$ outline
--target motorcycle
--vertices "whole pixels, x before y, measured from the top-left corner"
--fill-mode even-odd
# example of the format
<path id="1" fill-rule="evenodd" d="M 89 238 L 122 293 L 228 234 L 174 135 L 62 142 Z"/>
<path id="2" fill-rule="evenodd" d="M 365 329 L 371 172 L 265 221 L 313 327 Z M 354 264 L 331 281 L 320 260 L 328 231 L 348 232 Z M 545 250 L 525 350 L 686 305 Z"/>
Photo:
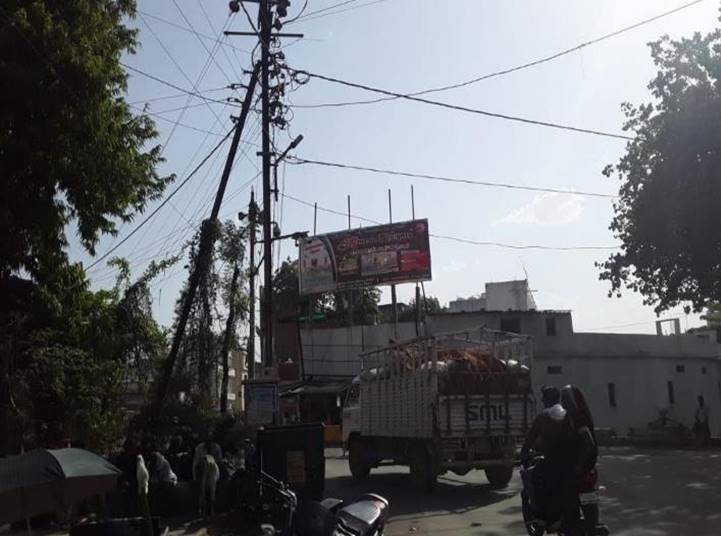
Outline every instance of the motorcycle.
<path id="1" fill-rule="evenodd" d="M 293 536 L 383 536 L 385 523 L 388 516 L 388 501 L 379 495 L 367 494 L 346 505 L 339 499 L 328 498 L 319 502 L 310 500 L 299 501 L 297 495 L 286 485 L 260 469 L 256 471 L 239 471 L 234 477 L 238 498 L 236 512 L 245 523 L 249 521 L 264 535 Z"/>
<path id="2" fill-rule="evenodd" d="M 550 493 L 544 488 L 548 483 L 544 482 L 543 471 L 544 456 L 540 455 L 533 455 L 523 462 L 521 468 L 521 475 L 523 486 L 521 494 L 523 519 L 529 536 L 541 536 L 552 533 L 560 535 L 564 534 L 561 528 L 563 507 L 560 499 L 554 501 Z M 584 536 L 607 536 L 611 533 L 606 525 L 599 523 L 599 499 L 598 476 L 596 469 L 592 470 L 583 475 L 578 484 L 577 496 L 572 499 L 577 501 Z M 537 498 L 544 498 L 542 507 Z"/>

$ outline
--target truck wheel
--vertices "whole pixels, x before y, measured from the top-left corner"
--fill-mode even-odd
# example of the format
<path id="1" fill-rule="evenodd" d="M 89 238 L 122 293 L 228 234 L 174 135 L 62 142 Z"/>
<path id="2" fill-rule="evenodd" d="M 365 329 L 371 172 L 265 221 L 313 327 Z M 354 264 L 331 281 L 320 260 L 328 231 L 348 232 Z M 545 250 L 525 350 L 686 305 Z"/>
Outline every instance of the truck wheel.
<path id="1" fill-rule="evenodd" d="M 513 466 L 495 466 L 493 467 L 489 467 L 485 469 L 485 473 L 488 480 L 492 487 L 497 488 L 503 488 L 507 486 L 511 479 L 513 474 Z"/>
<path id="2" fill-rule="evenodd" d="M 436 485 L 437 475 L 433 469 L 430 457 L 424 445 L 420 444 L 413 447 L 410 456 L 410 476 L 414 486 L 419 488 L 425 492 L 431 492 Z"/>
<path id="3" fill-rule="evenodd" d="M 348 460 L 350 471 L 354 478 L 360 480 L 367 478 L 370 472 L 370 466 L 367 461 L 363 451 L 363 445 L 361 440 L 357 437 L 350 440 Z"/>

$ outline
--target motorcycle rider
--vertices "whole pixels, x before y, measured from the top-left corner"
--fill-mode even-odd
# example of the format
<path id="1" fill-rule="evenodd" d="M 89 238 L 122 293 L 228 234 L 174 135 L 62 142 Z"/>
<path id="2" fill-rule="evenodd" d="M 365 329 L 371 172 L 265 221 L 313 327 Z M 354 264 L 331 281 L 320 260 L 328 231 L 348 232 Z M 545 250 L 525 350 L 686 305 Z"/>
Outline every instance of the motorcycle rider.
<path id="1" fill-rule="evenodd" d="M 583 488 L 583 478 L 592 474 L 594 482 L 596 478 L 595 474 L 598 457 L 598 449 L 595 436 L 594 422 L 583 392 L 578 387 L 568 384 L 561 390 L 561 402 L 567 410 L 571 418 L 576 434 L 576 446 L 574 450 L 575 458 L 573 462 L 573 469 L 567 486 L 569 515 L 578 516 L 577 496 Z M 596 501 L 580 505 L 584 515 L 584 525 L 588 531 L 600 527 L 598 505 Z M 575 514 L 570 513 L 572 507 Z"/>
<path id="2" fill-rule="evenodd" d="M 574 428 L 568 413 L 561 403 L 559 389 L 554 386 L 544 386 L 540 392 L 544 409 L 535 419 L 528 433 L 521 451 L 521 460 L 527 460 L 532 450 L 544 455 L 543 461 L 537 465 L 533 473 L 534 482 L 524 482 L 524 487 L 527 491 L 530 504 L 534 511 L 541 513 L 551 510 L 559 510 L 559 500 L 564 505 L 568 502 L 566 490 L 568 481 L 573 468 L 569 461 L 575 459 L 574 452 L 576 445 Z M 576 519 L 572 515 L 564 525 L 569 535 L 575 534 L 578 514 L 576 511 Z M 542 495 L 536 493 L 536 482 L 542 482 L 546 493 Z"/>

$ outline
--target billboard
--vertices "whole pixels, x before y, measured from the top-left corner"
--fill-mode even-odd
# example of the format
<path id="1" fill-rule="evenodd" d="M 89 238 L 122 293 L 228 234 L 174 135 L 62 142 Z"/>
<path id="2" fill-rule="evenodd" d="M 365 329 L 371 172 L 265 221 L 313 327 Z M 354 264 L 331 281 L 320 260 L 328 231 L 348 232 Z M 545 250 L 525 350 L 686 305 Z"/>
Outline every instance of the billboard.
<path id="1" fill-rule="evenodd" d="M 301 294 L 309 294 L 371 286 L 431 280 L 431 262 L 427 219 L 416 220 L 344 231 L 305 238 L 300 243 L 299 281 Z"/>

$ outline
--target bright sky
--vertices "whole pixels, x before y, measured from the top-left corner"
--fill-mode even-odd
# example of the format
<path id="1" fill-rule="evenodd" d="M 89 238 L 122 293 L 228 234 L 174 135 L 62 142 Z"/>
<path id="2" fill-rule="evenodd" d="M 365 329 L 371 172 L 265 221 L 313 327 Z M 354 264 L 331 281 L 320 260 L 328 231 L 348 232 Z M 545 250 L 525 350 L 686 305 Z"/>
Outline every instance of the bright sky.
<path id="1" fill-rule="evenodd" d="M 684 0 L 519 1 L 459 0 L 444 2 L 425 0 L 356 0 L 325 15 L 286 26 L 284 31 L 305 33 L 304 41 L 285 40 L 289 66 L 404 93 L 462 81 L 544 57 L 682 5 Z M 276 135 L 279 149 L 300 133 L 305 139 L 294 154 L 307 158 L 412 172 L 575 190 L 616 193 L 618 183 L 601 175 L 604 165 L 616 162 L 623 152 L 625 141 L 507 121 L 400 100 L 344 108 L 294 109 L 289 132 Z M 388 218 L 387 190 L 392 188 L 394 221 L 411 218 L 410 186 L 414 184 L 416 216 L 429 219 L 431 234 L 516 245 L 573 246 L 615 246 L 608 227 L 612 214 L 612 200 L 444 183 L 306 165 L 289 166 L 280 180 L 286 194 L 339 211 L 346 211 L 346 195 L 351 195 L 352 213 L 383 222 Z M 505 114 L 621 134 L 621 102 L 641 103 L 650 99 L 646 85 L 655 73 L 646 43 L 668 32 L 673 38 L 716 27 L 718 2 L 707 0 L 672 15 L 545 64 L 450 91 L 426 95 L 432 99 Z M 425 289 L 443 302 L 480 293 L 485 282 L 529 277 L 539 308 L 572 309 L 576 331 L 654 332 L 655 315 L 639 296 L 627 290 L 620 299 L 607 297 L 608 283 L 599 281 L 594 262 L 605 259 L 605 251 L 540 251 L 473 245 L 432 238 L 433 279 Z M 253 37 L 222 37 L 223 46 L 201 76 L 215 42 L 179 28 L 192 26 L 205 36 L 218 36 L 226 21 L 232 30 L 250 29 L 242 12 L 229 20 L 226 1 L 190 0 L 138 0 L 141 17 L 132 22 L 140 31 L 141 48 L 126 63 L 183 88 L 203 91 L 238 83 L 242 68 L 249 68 Z M 191 235 L 188 226 L 209 213 L 227 145 L 152 220 L 115 253 L 128 257 L 138 272 L 152 259 L 174 252 Z M 229 131 L 231 108 L 194 98 L 168 141 L 187 96 L 149 102 L 160 133 L 159 143 L 166 143 L 163 171 L 183 178 L 221 138 L 191 128 L 218 133 Z M 251 184 L 259 188 L 257 147 L 244 144 L 248 157 L 237 160 L 220 214 L 230 217 L 247 208 Z M 295 105 L 374 98 L 374 94 L 313 79 L 288 97 Z M 155 310 L 162 324 L 172 323 L 174 304 L 187 273 L 182 262 L 154 284 Z M 313 209 L 286 198 L 274 208 L 284 233 L 313 229 Z M 180 92 L 132 72 L 127 100 L 140 103 Z M 318 212 L 318 233 L 347 228 L 347 217 Z M 114 272 L 102 263 L 89 272 L 95 286 L 111 285 Z M 104 237 L 97 251 L 102 255 L 137 224 L 124 224 L 118 238 Z M 245 138 L 260 143 L 256 113 L 247 124 Z M 310 0 L 306 13 L 335 4 L 340 0 Z M 397 293 L 402 301 L 412 297 L 414 285 L 400 285 Z M 203 94 L 219 100 L 237 93 L 221 89 Z M 88 255 L 74 247 L 72 257 L 89 265 Z M 291 242 L 280 251 L 282 257 L 297 255 Z M 290 18 L 303 6 L 301 0 L 291 0 Z M 693 314 L 681 326 L 699 323 Z M 662 315 L 686 317 L 678 310 Z"/>

